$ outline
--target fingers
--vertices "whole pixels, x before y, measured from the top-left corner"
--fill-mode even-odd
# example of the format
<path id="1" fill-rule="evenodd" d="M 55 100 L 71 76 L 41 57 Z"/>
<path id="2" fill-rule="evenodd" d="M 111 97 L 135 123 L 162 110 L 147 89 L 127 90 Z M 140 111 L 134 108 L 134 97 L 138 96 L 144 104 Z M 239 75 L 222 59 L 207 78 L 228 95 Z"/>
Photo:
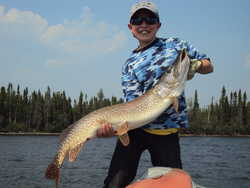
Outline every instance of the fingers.
<path id="1" fill-rule="evenodd" d="M 103 124 L 97 131 L 97 137 L 110 137 L 114 136 L 115 132 L 113 129 L 111 124 Z"/>
<path id="2" fill-rule="evenodd" d="M 203 65 L 199 67 L 197 71 L 202 74 L 207 74 L 213 72 L 213 65 L 210 60 L 206 59 L 202 59 L 204 60 L 201 60 L 202 64 Z"/>

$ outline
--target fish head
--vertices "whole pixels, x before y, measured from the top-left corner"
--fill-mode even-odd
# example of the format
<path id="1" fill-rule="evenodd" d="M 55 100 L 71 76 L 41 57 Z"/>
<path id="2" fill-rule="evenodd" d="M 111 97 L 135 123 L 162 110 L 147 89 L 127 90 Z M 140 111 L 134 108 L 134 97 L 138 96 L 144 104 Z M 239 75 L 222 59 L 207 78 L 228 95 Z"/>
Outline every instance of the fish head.
<path id="1" fill-rule="evenodd" d="M 166 71 L 161 78 L 158 85 L 163 88 L 166 93 L 165 92 L 165 96 L 174 97 L 180 96 L 182 92 L 183 92 L 187 78 L 187 76 L 190 64 L 190 60 L 187 53 L 185 49 L 184 49 L 180 51 L 178 56 L 174 63 L 170 66 L 168 67 Z"/>

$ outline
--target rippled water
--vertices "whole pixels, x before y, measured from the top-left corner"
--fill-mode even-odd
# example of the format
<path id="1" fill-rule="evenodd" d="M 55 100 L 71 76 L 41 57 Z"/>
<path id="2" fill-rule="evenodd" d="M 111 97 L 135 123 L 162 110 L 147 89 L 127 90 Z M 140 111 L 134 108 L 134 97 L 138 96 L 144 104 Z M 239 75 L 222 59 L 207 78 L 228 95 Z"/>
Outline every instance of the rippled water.
<path id="1" fill-rule="evenodd" d="M 181 137 L 181 144 L 183 165 L 184 169 L 190 173 L 194 181 L 209 188 L 250 188 L 250 137 Z M 44 179 L 44 171 L 54 155 L 57 147 L 58 136 L 0 136 L 0 147 L 1 151 L 0 158 L 0 187 L 11 188 L 50 188 L 54 187 L 54 182 Z M 65 162 L 62 171 L 61 188 L 101 188 L 108 169 L 109 164 L 115 144 L 115 138 L 109 139 L 98 139 L 92 140 L 86 144 L 75 163 Z M 149 155 L 146 151 L 142 156 L 139 167 L 138 173 L 138 177 L 151 165 Z"/>

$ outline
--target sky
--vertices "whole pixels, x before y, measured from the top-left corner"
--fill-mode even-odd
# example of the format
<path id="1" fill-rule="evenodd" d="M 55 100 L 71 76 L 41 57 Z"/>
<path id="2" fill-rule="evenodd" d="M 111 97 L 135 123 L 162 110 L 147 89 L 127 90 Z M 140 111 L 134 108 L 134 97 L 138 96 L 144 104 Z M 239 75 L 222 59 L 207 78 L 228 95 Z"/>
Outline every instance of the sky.
<path id="1" fill-rule="evenodd" d="M 37 90 L 45 91 L 48 86 L 54 91 L 65 91 L 68 96 L 77 100 L 81 91 L 90 97 L 95 95 L 102 88 L 106 97 L 116 96 L 122 98 L 121 83 L 121 68 L 133 49 L 137 47 L 137 42 L 132 36 L 127 26 L 129 18 L 129 10 L 136 1 L 130 0 L 108 0 L 104 1 L 90 0 L 45 0 L 41 1 L 27 0 L 0 0 L 0 86 L 6 86 L 11 82 L 16 88 L 19 83 L 21 89 L 28 87 L 30 91 Z M 250 96 L 250 0 L 212 0 L 208 1 L 194 0 L 181 0 L 177 1 L 163 0 L 153 0 L 159 9 L 162 25 L 157 37 L 176 37 L 188 41 L 200 51 L 209 56 L 214 65 L 214 73 L 205 75 L 196 75 L 194 79 L 188 82 L 186 86 L 186 95 L 189 100 L 197 89 L 200 105 L 210 104 L 213 96 L 217 101 L 221 93 L 222 85 L 226 88 L 227 92 L 242 90 L 247 92 L 248 100 Z"/>

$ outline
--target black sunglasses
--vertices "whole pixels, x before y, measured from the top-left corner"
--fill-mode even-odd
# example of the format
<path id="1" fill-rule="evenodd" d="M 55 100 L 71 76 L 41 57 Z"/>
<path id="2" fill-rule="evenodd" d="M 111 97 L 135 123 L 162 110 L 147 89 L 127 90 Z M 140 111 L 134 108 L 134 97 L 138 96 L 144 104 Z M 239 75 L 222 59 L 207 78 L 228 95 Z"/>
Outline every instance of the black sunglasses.
<path id="1" fill-rule="evenodd" d="M 155 24 L 159 22 L 159 19 L 156 17 L 134 17 L 136 18 L 131 18 L 130 23 L 133 25 L 141 25 L 143 22 L 144 20 L 148 25 L 152 25 Z"/>

